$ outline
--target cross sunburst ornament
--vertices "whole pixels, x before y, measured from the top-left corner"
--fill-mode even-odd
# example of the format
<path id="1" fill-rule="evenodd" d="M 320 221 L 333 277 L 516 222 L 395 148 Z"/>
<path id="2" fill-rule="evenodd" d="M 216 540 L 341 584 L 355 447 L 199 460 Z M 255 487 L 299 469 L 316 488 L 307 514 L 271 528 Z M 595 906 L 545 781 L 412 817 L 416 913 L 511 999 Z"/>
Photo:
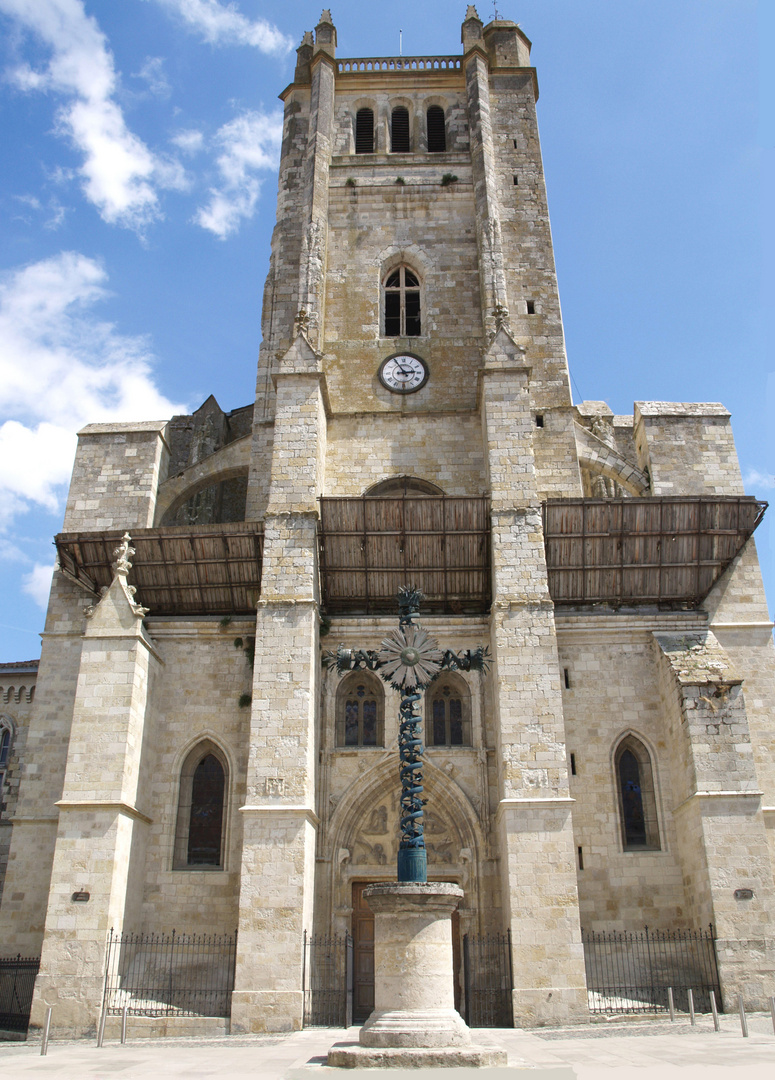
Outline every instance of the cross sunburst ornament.
<path id="1" fill-rule="evenodd" d="M 340 675 L 350 670 L 366 669 L 378 672 L 381 678 L 402 694 L 399 712 L 399 768 L 402 788 L 400 831 L 397 873 L 398 881 L 427 881 L 427 858 L 424 840 L 422 771 L 423 765 L 422 717 L 417 708 L 423 691 L 443 669 L 484 671 L 489 663 L 488 650 L 484 647 L 456 654 L 448 650 L 442 651 L 437 641 L 415 622 L 423 595 L 414 587 L 403 587 L 398 592 L 399 626 L 383 639 L 380 650 L 352 650 L 340 645 L 335 653 L 324 653 L 324 666 L 335 666 Z"/>

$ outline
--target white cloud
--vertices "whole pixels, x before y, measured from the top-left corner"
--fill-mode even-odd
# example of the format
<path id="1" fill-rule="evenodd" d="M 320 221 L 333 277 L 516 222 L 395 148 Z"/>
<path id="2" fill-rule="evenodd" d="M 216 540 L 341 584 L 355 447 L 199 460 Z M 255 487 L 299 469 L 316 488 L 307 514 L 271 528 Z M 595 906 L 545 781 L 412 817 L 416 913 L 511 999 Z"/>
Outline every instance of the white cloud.
<path id="1" fill-rule="evenodd" d="M 147 57 L 143 67 L 133 76 L 146 81 L 150 92 L 157 97 L 168 97 L 171 89 L 164 70 L 164 60 L 160 57 Z"/>
<path id="2" fill-rule="evenodd" d="M 279 111 L 269 115 L 256 111 L 247 111 L 220 128 L 214 140 L 223 149 L 217 159 L 217 166 L 223 180 L 219 187 L 210 189 L 210 201 L 206 206 L 198 208 L 194 221 L 224 240 L 239 228 L 241 220 L 253 216 L 260 189 L 261 180 L 254 174 L 258 171 L 276 170 L 278 164 L 283 122 L 282 115 Z"/>
<path id="3" fill-rule="evenodd" d="M 47 607 L 54 568 L 54 563 L 47 565 L 36 563 L 30 572 L 22 576 L 22 590 L 33 598 L 37 605 L 45 611 Z"/>
<path id="4" fill-rule="evenodd" d="M 43 227 L 50 230 L 55 230 L 63 223 L 67 209 L 54 198 L 49 199 L 48 204 L 44 207 L 40 200 L 36 196 L 29 194 L 13 196 L 15 200 L 39 214 L 48 212 L 49 216 L 43 221 Z M 33 218 L 24 215 L 15 215 L 16 220 L 20 219 L 29 225 Z"/>
<path id="5" fill-rule="evenodd" d="M 147 339 L 121 335 L 113 324 L 97 320 L 91 308 L 107 295 L 104 287 L 108 276 L 100 264 L 77 252 L 67 252 L 9 273 L 0 282 L 0 413 L 7 418 L 0 428 L 0 500 L 6 528 L 14 516 L 35 504 L 56 512 L 71 472 L 77 430 L 87 422 L 165 418 L 185 408 L 166 399 L 155 387 L 151 367 L 154 359 Z"/>
<path id="6" fill-rule="evenodd" d="M 172 143 L 185 153 L 192 154 L 199 152 L 203 148 L 204 142 L 204 138 L 202 132 L 195 130 L 185 130 L 178 133 L 171 138 Z"/>
<path id="7" fill-rule="evenodd" d="M 755 495 L 760 490 L 770 490 L 775 489 L 775 475 L 762 472 L 756 469 L 752 468 L 747 470 L 743 478 L 744 486 L 746 490 Z"/>
<path id="8" fill-rule="evenodd" d="M 235 3 L 222 4 L 216 0 L 157 0 L 165 7 L 176 12 L 188 26 L 198 31 L 207 43 L 218 45 L 234 44 L 252 46 L 267 54 L 286 54 L 293 46 L 293 41 L 264 19 L 250 20 L 239 11 Z"/>
<path id="9" fill-rule="evenodd" d="M 38 37 L 52 53 L 47 66 L 37 71 L 24 63 L 9 74 L 17 87 L 25 91 L 51 91 L 67 98 L 57 113 L 56 130 L 70 139 L 83 156 L 80 172 L 84 192 L 106 222 L 124 225 L 141 231 L 160 214 L 154 183 L 164 185 L 165 177 L 154 155 L 140 138 L 128 129 L 121 110 L 113 98 L 117 81 L 112 57 L 104 35 L 93 17 L 86 14 L 82 0 L 0 0 L 0 9 Z"/>
<path id="10" fill-rule="evenodd" d="M 48 208 L 50 212 L 50 217 L 44 223 L 44 228 L 54 231 L 63 223 L 66 215 L 66 208 L 55 199 L 49 199 Z"/>

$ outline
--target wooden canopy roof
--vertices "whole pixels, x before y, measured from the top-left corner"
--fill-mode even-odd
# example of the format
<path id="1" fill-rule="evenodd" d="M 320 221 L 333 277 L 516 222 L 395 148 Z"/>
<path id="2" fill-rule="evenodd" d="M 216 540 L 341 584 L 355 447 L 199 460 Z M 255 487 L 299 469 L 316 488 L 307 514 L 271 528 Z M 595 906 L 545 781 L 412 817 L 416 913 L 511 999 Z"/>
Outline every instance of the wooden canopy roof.
<path id="1" fill-rule="evenodd" d="M 702 601 L 758 525 L 768 504 L 750 497 L 682 496 L 650 498 L 548 500 L 543 507 L 544 534 L 550 594 L 556 606 L 603 605 L 612 606 L 657 605 L 662 607 L 695 608 Z"/>
<path id="2" fill-rule="evenodd" d="M 263 529 L 256 522 L 132 530 L 130 538 L 135 549 L 128 581 L 137 588 L 137 600 L 153 614 L 178 615 L 222 615 L 254 612 L 260 589 L 263 540 Z M 119 530 L 101 533 L 59 534 L 55 540 L 61 569 L 95 593 L 112 582 L 114 553 L 122 534 Z"/>
<path id="3" fill-rule="evenodd" d="M 750 497 L 687 497 L 548 500 L 542 508 L 550 595 L 557 606 L 624 606 L 697 607 L 761 521 L 767 504 Z M 398 586 L 412 583 L 425 594 L 424 613 L 481 614 L 489 609 L 491 598 L 490 517 L 488 496 L 464 497 L 407 494 L 399 497 L 324 498 L 320 499 L 319 552 L 322 609 L 329 615 L 395 613 Z M 133 530 L 134 558 L 128 581 L 137 587 L 137 600 L 153 614 L 178 616 L 244 614 L 254 612 L 260 589 L 264 530 L 259 522 Z M 55 540 L 62 570 L 96 595 L 109 583 L 121 530 L 58 535 Z"/>
<path id="4" fill-rule="evenodd" d="M 411 583 L 425 595 L 422 607 L 424 613 L 473 614 L 488 610 L 491 596 L 489 498 L 405 494 L 399 497 L 321 498 L 319 533 L 322 605 L 328 614 L 395 613 L 397 588 Z"/>

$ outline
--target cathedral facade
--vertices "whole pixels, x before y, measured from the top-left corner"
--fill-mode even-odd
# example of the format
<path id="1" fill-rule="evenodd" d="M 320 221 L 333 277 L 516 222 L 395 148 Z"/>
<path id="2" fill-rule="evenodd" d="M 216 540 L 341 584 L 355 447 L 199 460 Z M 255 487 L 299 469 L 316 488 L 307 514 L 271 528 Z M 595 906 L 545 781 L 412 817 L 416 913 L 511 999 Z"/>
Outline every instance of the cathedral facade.
<path id="1" fill-rule="evenodd" d="M 60 1030 L 92 1032 L 100 1016 L 108 931 L 238 933 L 231 1015 L 232 1032 L 293 1030 L 303 1024 L 303 934 L 354 933 L 356 956 L 366 956 L 369 914 L 360 896 L 366 883 L 394 879 L 398 831 L 398 693 L 365 670 L 339 675 L 322 661 L 331 648 L 376 649 L 395 622 L 397 588 L 415 584 L 425 595 L 420 621 L 444 649 L 490 648 L 487 672 L 446 671 L 424 693 L 426 837 L 430 878 L 458 883 L 465 892 L 455 934 L 510 933 L 514 1023 L 534 1026 L 589 1016 L 582 931 L 714 928 L 722 996 L 761 1008 L 775 988 L 775 654 L 753 536 L 764 505 L 745 496 L 727 412 L 720 404 L 638 402 L 631 415 L 615 415 L 603 401 L 572 402 L 536 119 L 537 82 L 523 30 L 507 20 L 484 24 L 469 6 L 459 56 L 341 60 L 329 12 L 301 42 L 293 83 L 282 93 L 285 113 L 278 196 L 254 404 L 226 414 L 211 397 L 194 415 L 153 422 L 90 425 L 80 435 L 22 756 L 8 758 L 16 786 L 0 921 L 3 950 L 41 956 L 31 1023 L 40 1025 L 50 1004 Z M 359 989 L 368 1004 L 368 963 Z"/>

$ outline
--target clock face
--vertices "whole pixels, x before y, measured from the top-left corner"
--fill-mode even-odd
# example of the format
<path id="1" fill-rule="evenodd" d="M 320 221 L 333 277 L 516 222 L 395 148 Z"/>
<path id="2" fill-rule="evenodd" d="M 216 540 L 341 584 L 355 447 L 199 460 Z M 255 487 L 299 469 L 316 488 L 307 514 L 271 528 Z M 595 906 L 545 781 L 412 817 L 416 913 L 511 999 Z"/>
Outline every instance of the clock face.
<path id="1" fill-rule="evenodd" d="M 424 361 L 413 355 L 400 354 L 390 357 L 383 362 L 379 370 L 379 377 L 384 386 L 392 392 L 401 393 L 409 393 L 417 391 L 427 382 L 429 375 L 428 369 Z"/>

